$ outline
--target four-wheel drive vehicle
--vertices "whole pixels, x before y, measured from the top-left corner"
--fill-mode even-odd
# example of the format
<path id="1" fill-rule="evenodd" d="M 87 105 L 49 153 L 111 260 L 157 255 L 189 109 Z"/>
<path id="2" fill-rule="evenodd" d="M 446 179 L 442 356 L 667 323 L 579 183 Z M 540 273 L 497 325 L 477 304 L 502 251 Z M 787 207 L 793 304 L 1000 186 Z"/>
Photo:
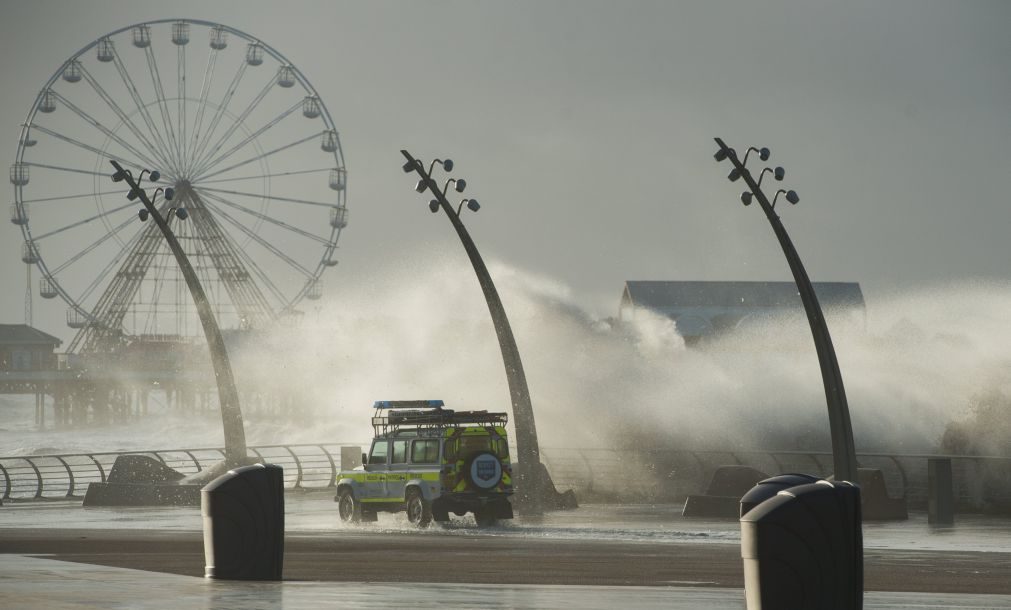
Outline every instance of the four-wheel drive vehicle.
<path id="1" fill-rule="evenodd" d="M 406 510 L 409 522 L 425 528 L 433 521 L 449 521 L 449 512 L 460 516 L 472 511 L 479 526 L 492 525 L 498 520 L 514 517 L 508 498 L 513 493 L 512 476 L 506 430 L 507 414 L 482 411 L 457 411 L 445 409 L 442 400 L 428 401 L 377 401 L 372 422 L 375 434 L 369 453 L 363 456 L 363 466 L 336 474 L 336 499 L 340 519 L 346 522 L 375 521 L 377 512 L 396 512 Z"/>

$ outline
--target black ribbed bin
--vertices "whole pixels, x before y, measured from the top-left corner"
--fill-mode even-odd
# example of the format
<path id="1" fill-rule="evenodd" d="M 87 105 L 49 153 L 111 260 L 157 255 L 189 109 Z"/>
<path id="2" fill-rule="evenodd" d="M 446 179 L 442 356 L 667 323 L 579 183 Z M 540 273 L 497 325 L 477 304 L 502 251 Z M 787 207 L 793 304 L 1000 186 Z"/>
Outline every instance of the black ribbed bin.
<path id="1" fill-rule="evenodd" d="M 850 610 L 863 608 L 863 561 L 860 488 L 847 482 L 820 481 L 788 488 L 753 507 L 741 519 L 741 552 L 744 563 L 745 593 L 748 610 Z"/>
<path id="2" fill-rule="evenodd" d="M 251 580 L 282 580 L 284 530 L 283 467 L 276 465 L 254 464 L 233 469 L 210 483 L 201 490 L 201 509 L 203 520 L 206 577 L 216 579 Z"/>

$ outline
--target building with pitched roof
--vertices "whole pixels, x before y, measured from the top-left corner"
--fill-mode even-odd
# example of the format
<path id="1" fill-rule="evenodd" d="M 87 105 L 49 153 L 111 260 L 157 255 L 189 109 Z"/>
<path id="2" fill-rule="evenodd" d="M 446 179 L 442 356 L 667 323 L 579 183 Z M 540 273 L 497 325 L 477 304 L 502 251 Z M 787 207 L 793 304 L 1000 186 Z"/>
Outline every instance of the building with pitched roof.
<path id="1" fill-rule="evenodd" d="M 32 371 L 53 370 L 57 368 L 57 357 L 55 351 L 62 343 L 60 339 L 25 324 L 0 324 L 0 371 Z"/>

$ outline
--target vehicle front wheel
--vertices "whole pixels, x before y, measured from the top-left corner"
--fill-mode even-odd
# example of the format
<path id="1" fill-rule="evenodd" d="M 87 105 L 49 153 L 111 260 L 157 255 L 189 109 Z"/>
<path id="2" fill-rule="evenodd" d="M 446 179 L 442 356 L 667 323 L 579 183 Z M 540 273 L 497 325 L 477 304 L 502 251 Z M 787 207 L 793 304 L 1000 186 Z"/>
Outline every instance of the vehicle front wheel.
<path id="1" fill-rule="evenodd" d="M 420 491 L 416 488 L 412 488 L 407 492 L 406 503 L 406 509 L 408 521 L 419 528 L 427 528 L 430 524 L 433 518 L 431 504 L 425 500 Z"/>
<path id="2" fill-rule="evenodd" d="M 338 506 L 338 512 L 340 520 L 345 523 L 360 523 L 362 516 L 362 512 L 361 503 L 355 498 L 351 489 L 345 487 L 339 491 L 337 500 Z"/>

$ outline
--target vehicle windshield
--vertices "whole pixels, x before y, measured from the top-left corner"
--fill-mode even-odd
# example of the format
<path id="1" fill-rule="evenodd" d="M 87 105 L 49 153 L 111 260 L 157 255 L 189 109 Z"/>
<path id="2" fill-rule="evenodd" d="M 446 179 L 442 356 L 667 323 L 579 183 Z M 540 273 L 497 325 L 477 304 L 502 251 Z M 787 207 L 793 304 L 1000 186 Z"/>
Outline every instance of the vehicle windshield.
<path id="1" fill-rule="evenodd" d="M 388 441 L 385 439 L 379 439 L 374 441 L 368 462 L 369 465 L 382 464 L 387 464 Z"/>

